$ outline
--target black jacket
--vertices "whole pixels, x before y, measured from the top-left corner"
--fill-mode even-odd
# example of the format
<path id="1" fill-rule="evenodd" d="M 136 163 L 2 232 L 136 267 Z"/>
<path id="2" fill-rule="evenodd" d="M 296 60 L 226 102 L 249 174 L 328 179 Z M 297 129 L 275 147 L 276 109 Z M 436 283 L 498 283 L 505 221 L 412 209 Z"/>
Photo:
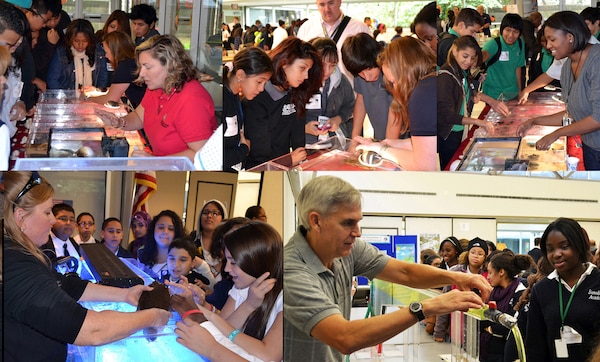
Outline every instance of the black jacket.
<path id="1" fill-rule="evenodd" d="M 48 256 L 53 263 L 57 260 L 57 252 L 54 246 L 54 245 L 51 234 L 48 238 L 48 242 L 41 247 L 42 251 Z M 81 253 L 79 245 L 73 238 L 69 237 L 67 242 L 70 242 L 73 246 L 77 252 L 78 254 L 82 254 Z M 79 257 L 79 255 L 78 256 L 75 257 Z"/>
<path id="2" fill-rule="evenodd" d="M 265 91 L 261 93 L 251 101 L 243 101 L 245 120 L 245 135 L 251 142 L 250 152 L 244 163 L 245 168 L 248 169 L 270 160 L 289 153 L 290 148 L 294 149 L 305 146 L 305 117 L 299 118 L 296 107 L 291 101 L 291 92 L 279 92 L 269 81 L 265 87 Z"/>
<path id="3" fill-rule="evenodd" d="M 457 79 L 444 72 L 439 72 L 437 79 L 437 132 L 439 137 L 445 140 L 450 134 L 454 125 L 461 125 L 463 116 L 459 114 L 463 101 L 463 92 L 462 85 L 463 79 L 462 75 L 457 75 L 449 64 L 444 64 L 440 69 L 452 73 Z M 473 107 L 473 101 L 474 85 L 471 80 L 468 80 L 470 89 L 469 96 L 467 103 L 467 111 L 471 111 Z M 460 85 L 457 80 L 461 82 Z"/>
<path id="4" fill-rule="evenodd" d="M 223 91 L 223 127 L 224 135 L 223 139 L 224 145 L 223 171 L 232 171 L 232 167 L 244 161 L 249 152 L 249 148 L 246 144 L 240 143 L 240 132 L 244 124 L 244 116 L 241 102 L 238 96 L 232 93 L 228 86 L 224 84 Z M 237 120 L 237 127 L 232 129 L 234 120 Z"/>

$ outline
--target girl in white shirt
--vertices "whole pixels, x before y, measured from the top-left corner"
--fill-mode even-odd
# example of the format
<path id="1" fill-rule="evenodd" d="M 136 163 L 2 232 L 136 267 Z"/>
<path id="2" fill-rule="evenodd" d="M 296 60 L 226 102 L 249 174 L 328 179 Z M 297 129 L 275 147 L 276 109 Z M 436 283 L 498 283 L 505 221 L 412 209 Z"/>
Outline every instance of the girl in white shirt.
<path id="1" fill-rule="evenodd" d="M 191 313 L 203 315 L 209 321 L 199 324 L 189 318 L 177 323 L 176 333 L 179 337 L 177 341 L 192 350 L 207 357 L 212 361 L 256 360 L 281 361 L 283 357 L 283 267 L 282 263 L 283 245 L 281 237 L 273 227 L 260 221 L 253 221 L 223 236 L 227 264 L 225 269 L 232 277 L 234 284 L 227 301 L 219 315 L 199 305 L 197 311 L 191 310 L 183 314 L 185 318 Z M 203 302 L 204 293 L 194 285 L 189 285 L 190 293 L 182 293 L 183 297 L 193 295 L 196 303 Z"/>

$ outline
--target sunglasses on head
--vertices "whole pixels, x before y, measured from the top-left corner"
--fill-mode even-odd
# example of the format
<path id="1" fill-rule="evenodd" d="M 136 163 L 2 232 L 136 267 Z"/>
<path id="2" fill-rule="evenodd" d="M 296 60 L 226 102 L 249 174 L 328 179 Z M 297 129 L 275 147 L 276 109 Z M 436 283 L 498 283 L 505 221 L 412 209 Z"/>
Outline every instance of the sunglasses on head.
<path id="1" fill-rule="evenodd" d="M 28 181 L 21 191 L 19 192 L 14 200 L 13 205 L 14 203 L 13 209 L 21 198 L 34 187 L 34 186 L 39 185 L 42 183 L 42 179 L 36 171 L 33 171 Z"/>

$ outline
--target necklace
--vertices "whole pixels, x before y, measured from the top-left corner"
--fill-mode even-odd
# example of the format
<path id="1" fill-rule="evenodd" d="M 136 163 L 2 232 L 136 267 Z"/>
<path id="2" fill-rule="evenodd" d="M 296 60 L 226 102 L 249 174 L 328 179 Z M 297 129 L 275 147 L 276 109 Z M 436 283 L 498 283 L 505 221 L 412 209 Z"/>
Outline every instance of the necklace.
<path id="1" fill-rule="evenodd" d="M 584 52 L 585 52 L 585 48 L 584 50 L 582 50 L 579 56 L 578 61 L 576 68 L 574 72 L 572 70 L 572 77 L 573 79 L 569 87 L 567 95 L 567 99 L 571 91 L 572 87 L 576 80 L 576 78 L 578 75 L 579 70 L 582 62 L 581 60 Z"/>
<path id="2" fill-rule="evenodd" d="M 565 114 L 563 115 L 562 124 L 563 126 L 567 126 L 573 123 L 573 119 L 570 115 L 568 108 L 569 97 L 574 83 L 576 82 L 576 78 L 578 75 L 579 70 L 582 62 L 582 58 L 583 54 L 585 51 L 585 49 L 583 49 L 580 54 L 578 60 L 576 68 L 574 72 L 572 71 L 572 81 L 569 85 L 569 87 L 567 93 L 565 108 Z M 571 69 L 572 70 L 572 66 Z"/>

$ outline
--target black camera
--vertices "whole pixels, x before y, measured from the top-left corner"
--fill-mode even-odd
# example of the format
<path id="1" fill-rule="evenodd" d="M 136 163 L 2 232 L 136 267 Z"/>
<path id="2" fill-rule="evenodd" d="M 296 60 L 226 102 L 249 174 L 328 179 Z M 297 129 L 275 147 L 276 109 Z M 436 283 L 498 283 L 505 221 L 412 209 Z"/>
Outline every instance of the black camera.
<path id="1" fill-rule="evenodd" d="M 103 155 L 107 155 L 110 157 L 128 157 L 129 153 L 129 144 L 125 137 L 103 136 L 101 144 L 102 146 L 102 151 Z"/>

